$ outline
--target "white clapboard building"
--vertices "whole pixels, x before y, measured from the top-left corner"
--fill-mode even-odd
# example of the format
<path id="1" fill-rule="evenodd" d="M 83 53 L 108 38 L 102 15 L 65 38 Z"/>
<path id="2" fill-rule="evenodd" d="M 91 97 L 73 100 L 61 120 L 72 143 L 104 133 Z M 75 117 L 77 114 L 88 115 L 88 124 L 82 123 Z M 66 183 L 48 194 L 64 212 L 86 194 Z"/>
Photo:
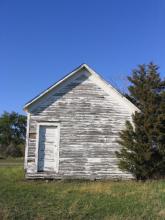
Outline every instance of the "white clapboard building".
<path id="1" fill-rule="evenodd" d="M 67 75 L 59 81 L 41 93 L 25 105 L 24 109 L 27 113 L 27 136 L 25 154 L 25 166 L 26 178 L 31 179 L 62 179 L 69 178 L 75 179 L 79 178 L 84 179 L 127 179 L 132 177 L 130 174 L 122 172 L 117 165 L 117 159 L 115 153 L 120 147 L 117 141 L 119 137 L 119 131 L 124 128 L 126 120 L 131 120 L 131 115 L 138 110 L 135 106 L 111 85 L 86 64 L 83 64 Z"/>

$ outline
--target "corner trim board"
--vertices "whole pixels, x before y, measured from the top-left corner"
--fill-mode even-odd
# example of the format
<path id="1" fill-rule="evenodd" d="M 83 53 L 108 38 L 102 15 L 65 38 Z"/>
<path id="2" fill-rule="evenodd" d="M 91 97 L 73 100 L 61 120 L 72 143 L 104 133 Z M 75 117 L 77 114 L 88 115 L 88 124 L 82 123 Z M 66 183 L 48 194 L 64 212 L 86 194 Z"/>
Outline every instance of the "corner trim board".
<path id="1" fill-rule="evenodd" d="M 27 169 L 27 165 L 28 151 L 28 144 L 29 136 L 29 132 L 30 128 L 29 130 L 30 125 L 29 127 L 30 119 L 30 113 L 27 113 L 27 123 L 26 138 L 25 151 L 24 166 L 25 171 Z"/>

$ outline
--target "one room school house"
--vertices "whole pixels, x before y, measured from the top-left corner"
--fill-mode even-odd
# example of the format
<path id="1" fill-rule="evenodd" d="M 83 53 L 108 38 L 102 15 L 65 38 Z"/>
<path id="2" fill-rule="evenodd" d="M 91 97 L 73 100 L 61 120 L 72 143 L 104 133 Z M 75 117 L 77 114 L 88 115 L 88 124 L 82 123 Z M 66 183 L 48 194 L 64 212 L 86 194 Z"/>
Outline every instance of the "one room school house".
<path id="1" fill-rule="evenodd" d="M 131 120 L 131 116 L 137 109 L 133 104 L 108 83 L 99 75 L 87 65 L 84 64 L 79 67 L 67 75 L 62 79 L 47 89 L 25 105 L 24 109 L 27 113 L 27 135 L 25 155 L 25 164 L 26 178 L 31 179 L 63 179 L 67 178 L 95 179 L 110 179 L 115 178 L 125 179 L 133 177 L 130 174 L 121 172 L 117 165 L 117 159 L 114 151 L 121 149 L 117 141 L 119 137 L 119 131 L 124 128 L 126 120 Z"/>

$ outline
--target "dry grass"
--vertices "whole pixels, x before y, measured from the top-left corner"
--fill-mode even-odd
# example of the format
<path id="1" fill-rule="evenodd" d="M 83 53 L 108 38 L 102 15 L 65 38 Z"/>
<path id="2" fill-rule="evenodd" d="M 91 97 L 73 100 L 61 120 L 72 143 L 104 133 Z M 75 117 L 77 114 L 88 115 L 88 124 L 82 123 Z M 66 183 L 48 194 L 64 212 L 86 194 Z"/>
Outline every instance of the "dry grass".
<path id="1" fill-rule="evenodd" d="M 165 219 L 165 183 L 163 180 L 150 182 L 139 182 L 131 181 L 115 182 L 107 181 L 103 182 L 97 181 L 93 182 L 83 181 L 55 181 L 47 183 L 42 181 L 25 181 L 22 167 L 0 167 L 0 220 L 14 219 L 18 220 L 31 219 L 39 220 L 54 219 L 60 220 L 75 219 L 77 220 L 82 219 L 86 220 L 91 219 L 98 220 L 117 220 L 124 219 L 128 220 L 155 219 Z"/>

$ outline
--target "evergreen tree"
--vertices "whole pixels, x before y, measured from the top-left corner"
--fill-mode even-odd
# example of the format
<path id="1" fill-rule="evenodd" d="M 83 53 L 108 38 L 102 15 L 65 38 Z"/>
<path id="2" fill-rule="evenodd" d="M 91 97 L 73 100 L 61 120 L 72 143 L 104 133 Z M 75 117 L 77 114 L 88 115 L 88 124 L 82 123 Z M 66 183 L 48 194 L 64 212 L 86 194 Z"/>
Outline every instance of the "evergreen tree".
<path id="1" fill-rule="evenodd" d="M 152 63 L 148 65 L 139 65 L 137 69 L 133 70 L 132 75 L 128 77 L 131 84 L 128 89 L 129 91 L 129 99 L 138 107 L 140 111 L 135 113 L 132 117 L 132 123 L 128 121 L 126 123 L 126 128 L 120 132 L 120 138 L 119 143 L 121 146 L 121 150 L 115 153 L 119 159 L 119 168 L 122 170 L 127 171 L 131 173 L 138 179 L 146 179 L 163 177 L 165 174 L 165 81 L 161 80 L 160 76 L 158 72 L 158 66 Z"/>

